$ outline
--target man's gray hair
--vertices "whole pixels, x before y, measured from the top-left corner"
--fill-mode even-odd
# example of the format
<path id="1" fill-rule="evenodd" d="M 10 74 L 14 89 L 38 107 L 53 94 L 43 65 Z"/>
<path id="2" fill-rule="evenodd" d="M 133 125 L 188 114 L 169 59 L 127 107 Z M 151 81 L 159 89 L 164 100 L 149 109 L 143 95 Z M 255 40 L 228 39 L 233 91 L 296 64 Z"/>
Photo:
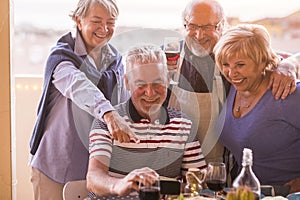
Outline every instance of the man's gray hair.
<path id="1" fill-rule="evenodd" d="M 138 46 L 134 47 L 127 52 L 126 59 L 126 71 L 130 70 L 129 68 L 133 66 L 135 64 L 149 64 L 153 63 L 162 64 L 167 73 L 167 63 L 166 56 L 163 50 L 159 47 L 154 45 L 148 44 L 140 46 Z"/>
<path id="2" fill-rule="evenodd" d="M 221 20 L 223 24 L 222 24 L 223 26 L 226 21 L 226 19 L 223 7 L 222 6 L 218 1 L 214 0 L 190 0 L 186 6 L 182 13 L 182 18 L 184 25 L 190 16 L 191 11 L 193 7 L 199 5 L 197 4 L 201 4 L 209 6 L 214 9 L 217 19 L 218 17 L 220 22 Z"/>

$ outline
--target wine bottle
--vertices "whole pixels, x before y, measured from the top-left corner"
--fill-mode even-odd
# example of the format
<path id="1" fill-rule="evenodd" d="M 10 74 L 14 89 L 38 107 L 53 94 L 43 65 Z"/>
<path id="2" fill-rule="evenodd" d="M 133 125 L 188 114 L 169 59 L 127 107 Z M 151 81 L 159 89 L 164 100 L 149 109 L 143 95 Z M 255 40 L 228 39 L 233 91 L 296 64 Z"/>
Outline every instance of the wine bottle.
<path id="1" fill-rule="evenodd" d="M 260 184 L 260 183 L 258 179 L 254 173 L 252 169 L 253 159 L 252 150 L 248 148 L 244 148 L 243 153 L 242 166 L 243 166 L 241 171 L 239 174 L 233 182 L 233 188 L 246 187 L 250 188 L 252 192 L 253 192 L 257 195 L 257 199 L 259 199 L 261 193 Z"/>

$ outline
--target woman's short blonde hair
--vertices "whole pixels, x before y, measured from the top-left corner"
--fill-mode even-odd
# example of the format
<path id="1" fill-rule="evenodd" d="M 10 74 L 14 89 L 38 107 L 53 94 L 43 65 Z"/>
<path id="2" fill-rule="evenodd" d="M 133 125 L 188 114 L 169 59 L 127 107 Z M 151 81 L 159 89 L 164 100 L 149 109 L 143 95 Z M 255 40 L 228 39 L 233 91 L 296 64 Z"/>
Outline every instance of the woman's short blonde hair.
<path id="1" fill-rule="evenodd" d="M 271 40 L 268 32 L 264 26 L 255 24 L 240 24 L 225 31 L 213 50 L 215 55 L 216 64 L 222 69 L 222 63 L 226 60 L 236 57 L 248 57 L 257 65 L 262 63 L 266 63 L 266 68 L 271 69 L 277 66 L 279 60 L 276 54 L 271 47 Z"/>
<path id="2" fill-rule="evenodd" d="M 95 3 L 97 3 L 105 7 L 108 11 L 113 19 L 117 19 L 119 14 L 119 10 L 115 0 L 79 0 L 79 1 L 76 8 L 70 15 L 70 17 L 75 21 L 77 16 L 78 17 L 84 18 L 87 14 L 89 10 L 90 6 L 91 6 Z"/>

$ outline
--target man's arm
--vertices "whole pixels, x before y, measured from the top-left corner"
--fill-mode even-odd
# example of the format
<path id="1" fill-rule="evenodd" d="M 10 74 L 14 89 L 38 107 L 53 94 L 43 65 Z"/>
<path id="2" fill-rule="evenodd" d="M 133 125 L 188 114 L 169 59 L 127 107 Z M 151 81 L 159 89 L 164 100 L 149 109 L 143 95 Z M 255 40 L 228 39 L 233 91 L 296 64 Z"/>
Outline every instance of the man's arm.
<path id="1" fill-rule="evenodd" d="M 95 156 L 89 160 L 88 172 L 86 177 L 87 181 L 87 186 L 88 190 L 98 195 L 105 195 L 112 194 L 112 189 L 115 184 L 118 181 L 108 175 L 108 165 L 109 159 L 105 156 Z"/>
<path id="2" fill-rule="evenodd" d="M 188 168 L 196 168 L 203 169 L 207 167 L 206 163 L 205 158 L 202 152 L 200 142 L 199 141 L 195 141 L 186 143 L 184 151 L 184 156 L 183 158 L 182 169 L 188 171 Z M 192 155 L 194 156 L 191 156 Z"/>
<path id="3" fill-rule="evenodd" d="M 116 194 L 113 189 L 119 180 L 119 179 L 109 176 L 109 167 L 112 150 L 113 140 L 110 133 L 108 132 L 107 127 L 104 123 L 105 122 L 95 119 L 93 123 L 91 131 L 89 135 L 89 152 L 90 156 L 87 177 L 86 175 L 87 183 L 87 189 L 99 196 L 112 194 Z"/>
<path id="4" fill-rule="evenodd" d="M 107 163 L 109 162 L 107 157 L 103 156 L 95 156 L 89 160 L 89 164 L 87 176 L 87 189 L 92 192 L 99 196 L 112 195 L 116 194 L 120 196 L 126 195 L 135 190 L 138 191 L 139 189 L 138 184 L 140 181 L 147 182 L 151 183 L 158 175 L 155 171 L 147 167 L 139 169 L 134 170 L 127 175 L 123 178 L 119 178 L 113 177 L 108 174 L 108 167 Z"/>
<path id="5" fill-rule="evenodd" d="M 300 79 L 300 52 L 299 52 L 297 53 L 296 53 L 292 55 L 285 60 L 287 60 L 293 64 L 295 68 L 296 78 L 299 79 Z"/>
<path id="6" fill-rule="evenodd" d="M 86 175 L 87 183 L 87 189 L 99 196 L 108 195 L 118 195 L 122 196 L 127 194 L 134 190 L 138 190 L 138 183 L 144 176 L 144 181 L 148 182 L 153 175 L 157 175 L 155 171 L 148 168 L 143 168 L 134 170 L 127 175 L 123 178 L 118 178 L 110 176 L 109 171 L 110 160 L 112 153 L 113 140 L 110 133 L 108 132 L 107 127 L 104 123 L 105 122 L 95 119 L 92 126 L 92 129 L 89 135 L 89 152 L 90 156 L 87 177 Z"/>
<path id="7" fill-rule="evenodd" d="M 108 173 L 108 158 L 104 156 L 95 156 L 89 160 L 89 164 L 87 176 L 87 189 L 92 192 L 99 196 L 111 195 L 115 195 L 116 194 L 122 196 L 128 194 L 133 190 L 138 190 L 138 184 L 136 184 L 140 179 L 137 174 L 135 176 L 132 172 L 122 179 L 110 176 Z"/>
<path id="8" fill-rule="evenodd" d="M 269 84 L 269 88 L 272 88 L 272 93 L 276 99 L 280 99 L 278 98 L 284 99 L 290 94 L 292 94 L 296 89 L 296 68 L 294 62 L 288 59 L 284 59 L 279 63 L 277 68 L 272 72 Z"/>

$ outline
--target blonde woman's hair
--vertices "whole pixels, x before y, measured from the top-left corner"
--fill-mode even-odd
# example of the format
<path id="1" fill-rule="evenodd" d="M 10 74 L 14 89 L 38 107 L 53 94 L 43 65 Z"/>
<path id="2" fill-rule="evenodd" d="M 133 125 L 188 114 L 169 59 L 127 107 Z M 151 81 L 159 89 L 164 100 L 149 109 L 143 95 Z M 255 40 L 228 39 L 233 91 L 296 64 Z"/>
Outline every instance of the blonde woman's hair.
<path id="1" fill-rule="evenodd" d="M 97 3 L 105 7 L 108 11 L 113 19 L 117 19 L 119 14 L 119 10 L 115 0 L 79 0 L 79 1 L 76 8 L 70 15 L 70 16 L 75 22 L 76 18 L 77 17 L 84 18 L 87 14 L 91 6 L 95 3 Z"/>
<path id="2" fill-rule="evenodd" d="M 249 57 L 257 66 L 261 63 L 266 63 L 266 68 L 271 69 L 276 67 L 279 60 L 276 54 L 271 47 L 271 40 L 268 32 L 264 26 L 255 24 L 241 24 L 224 31 L 223 35 L 216 45 L 213 51 L 215 55 L 216 64 L 222 69 L 222 65 L 223 61 L 235 57 Z"/>

